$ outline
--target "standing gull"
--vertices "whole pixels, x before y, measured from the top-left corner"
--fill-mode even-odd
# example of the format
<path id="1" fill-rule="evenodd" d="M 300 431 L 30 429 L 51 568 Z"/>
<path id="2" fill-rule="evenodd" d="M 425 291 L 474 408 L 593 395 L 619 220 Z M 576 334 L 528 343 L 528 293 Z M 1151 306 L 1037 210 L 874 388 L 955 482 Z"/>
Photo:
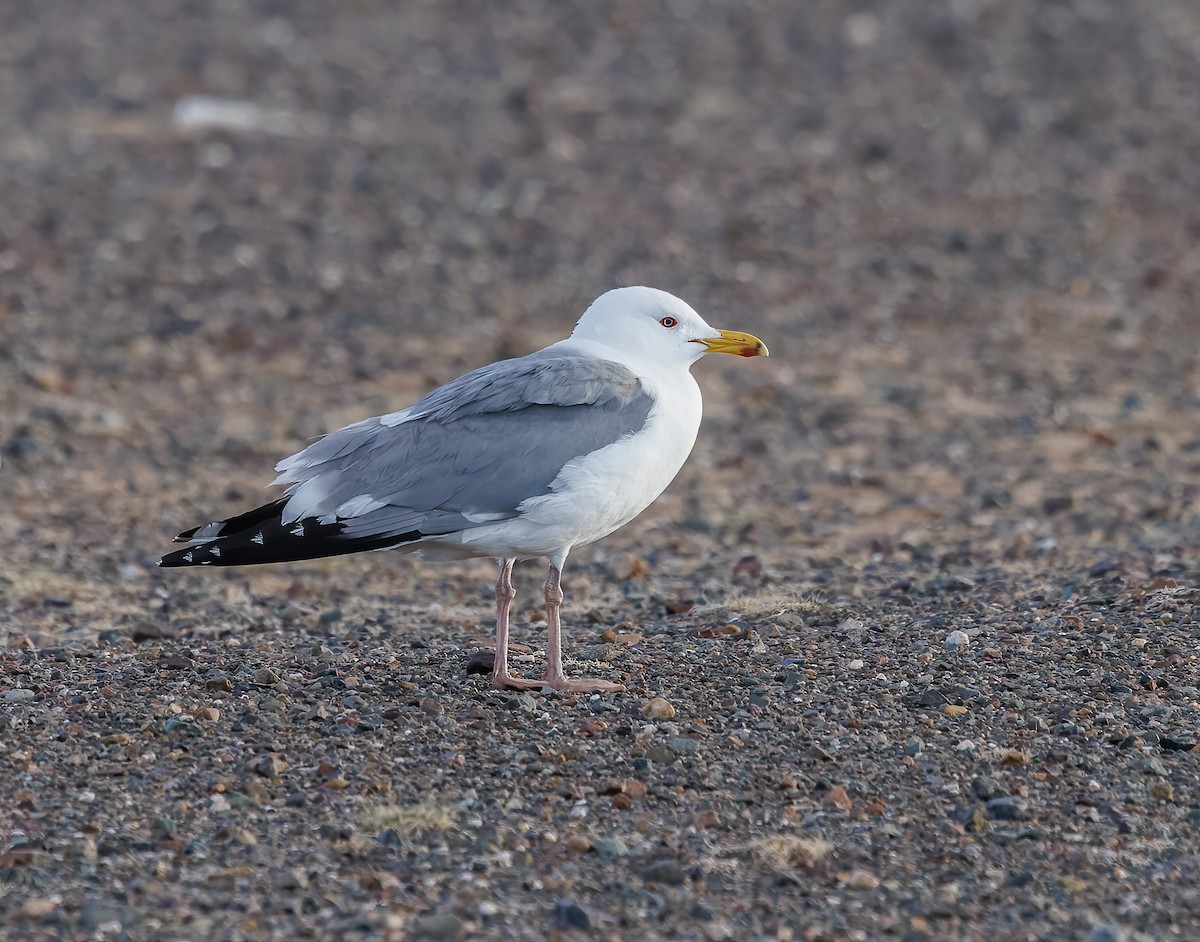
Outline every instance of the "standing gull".
<path id="1" fill-rule="evenodd" d="M 620 685 L 594 678 L 568 679 L 563 672 L 560 618 L 562 569 L 571 549 L 596 541 L 628 523 L 657 498 L 680 470 L 695 442 L 702 414 L 701 393 L 689 371 L 691 364 L 709 352 L 766 357 L 768 348 L 752 334 L 711 328 L 689 305 L 668 293 L 645 287 L 627 287 L 606 292 L 585 311 L 570 337 L 534 353 L 479 368 L 431 392 L 409 408 L 360 421 L 329 434 L 275 466 L 284 496 L 251 511 L 183 532 L 175 539 L 188 545 L 163 557 L 160 566 L 241 565 L 299 560 L 390 548 L 428 559 L 497 558 L 495 659 L 491 679 L 494 686 L 581 692 L 625 689 Z M 516 559 L 549 557 L 549 573 L 544 591 L 548 634 L 546 671 L 536 680 L 513 676 L 508 669 L 509 610 L 515 595 L 511 574 Z"/>

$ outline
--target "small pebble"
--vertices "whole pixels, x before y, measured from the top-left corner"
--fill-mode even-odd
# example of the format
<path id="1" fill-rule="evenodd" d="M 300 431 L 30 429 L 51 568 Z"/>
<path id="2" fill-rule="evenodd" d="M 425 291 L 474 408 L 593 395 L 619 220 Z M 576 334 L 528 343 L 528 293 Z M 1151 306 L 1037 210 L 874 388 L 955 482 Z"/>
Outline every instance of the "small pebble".
<path id="1" fill-rule="evenodd" d="M 1164 777 L 1169 774 L 1166 765 L 1158 757 L 1150 757 L 1143 761 L 1142 769 L 1145 774 L 1150 775 Z"/>
<path id="2" fill-rule="evenodd" d="M 599 856 L 607 858 L 617 858 L 626 856 L 629 852 L 625 841 L 619 837 L 597 838 L 592 844 L 592 848 Z"/>
<path id="3" fill-rule="evenodd" d="M 504 704 L 504 709 L 514 712 L 532 712 L 537 710 L 538 706 L 538 702 L 536 697 L 529 693 L 523 693 L 507 700 Z"/>
<path id="4" fill-rule="evenodd" d="M 667 746 L 675 755 L 687 755 L 695 753 L 700 749 L 701 743 L 697 740 L 686 737 L 674 737 L 668 741 Z"/>
<path id="5" fill-rule="evenodd" d="M 569 900 L 561 899 L 555 905 L 553 916 L 553 922 L 556 929 L 560 930 L 576 929 L 585 930 L 590 928 L 590 920 L 586 912 L 577 904 Z"/>
<path id="6" fill-rule="evenodd" d="M 864 870 L 854 870 L 846 877 L 846 884 L 854 889 L 867 890 L 873 890 L 878 888 L 880 884 L 880 880 L 876 875 Z"/>
<path id="7" fill-rule="evenodd" d="M 686 879 L 681 865 L 677 860 L 668 858 L 655 861 L 644 868 L 641 873 L 642 878 L 648 882 L 670 885 L 682 885 Z"/>
<path id="8" fill-rule="evenodd" d="M 640 710 L 641 715 L 645 716 L 652 719 L 668 719 L 673 718 L 676 714 L 675 707 L 668 701 L 661 697 L 656 697 L 644 703 Z"/>
<path id="9" fill-rule="evenodd" d="M 944 643 L 946 651 L 955 651 L 960 650 L 968 646 L 971 640 L 968 634 L 961 630 L 954 630 L 947 635 Z"/>
<path id="10" fill-rule="evenodd" d="M 1009 821 L 1018 821 L 1025 820 L 1029 813 L 1029 804 L 1025 799 L 1015 796 L 1005 796 L 989 799 L 986 804 L 986 809 L 988 817 L 994 820 Z"/>
<path id="11" fill-rule="evenodd" d="M 413 939 L 426 939 L 435 942 L 455 942 L 463 937 L 465 929 L 461 921 L 452 914 L 434 914 L 420 917 L 413 922 Z"/>
<path id="12" fill-rule="evenodd" d="M 13 703 L 17 703 L 26 702 L 33 699 L 35 695 L 34 691 L 22 688 L 17 688 L 11 690 L 6 693 L 4 698 L 6 702 Z"/>
<path id="13" fill-rule="evenodd" d="M 59 904 L 54 900 L 49 898 L 35 898 L 26 900 L 22 905 L 20 911 L 22 916 L 28 919 L 38 919 L 48 915 L 56 910 Z"/>

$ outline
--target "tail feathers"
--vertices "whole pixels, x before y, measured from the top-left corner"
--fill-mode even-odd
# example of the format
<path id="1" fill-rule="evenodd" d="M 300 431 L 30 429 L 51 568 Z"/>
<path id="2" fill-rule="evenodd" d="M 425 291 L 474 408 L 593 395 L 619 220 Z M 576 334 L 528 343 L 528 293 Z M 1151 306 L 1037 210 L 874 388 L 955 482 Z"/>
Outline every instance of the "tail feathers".
<path id="1" fill-rule="evenodd" d="M 367 535 L 356 537 L 342 537 L 344 526 L 341 522 L 322 523 L 311 517 L 283 525 L 281 517 L 286 497 L 225 520 L 213 522 L 182 532 L 175 540 L 189 543 L 185 548 L 166 554 L 159 562 L 160 567 L 215 566 L 249 565 L 310 559 L 394 547 L 420 539 L 424 534 L 415 530 L 399 534 Z"/>

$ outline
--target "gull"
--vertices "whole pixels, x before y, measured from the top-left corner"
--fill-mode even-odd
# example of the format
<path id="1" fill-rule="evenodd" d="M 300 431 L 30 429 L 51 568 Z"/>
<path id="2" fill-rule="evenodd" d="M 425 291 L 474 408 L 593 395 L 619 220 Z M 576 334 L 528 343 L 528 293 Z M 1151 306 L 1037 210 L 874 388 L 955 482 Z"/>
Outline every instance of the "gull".
<path id="1" fill-rule="evenodd" d="M 622 685 L 596 678 L 568 678 L 563 671 L 560 615 L 562 570 L 572 549 L 595 542 L 630 522 L 652 503 L 673 480 L 693 448 L 701 422 L 702 396 L 689 368 L 708 352 L 767 357 L 767 346 L 753 334 L 712 328 L 685 302 L 664 291 L 642 286 L 609 290 L 587 308 L 569 337 L 536 352 L 481 367 L 432 391 L 408 408 L 360 421 L 330 433 L 275 466 L 283 495 L 253 510 L 187 530 L 175 538 L 187 546 L 161 558 L 160 567 L 225 566 L 294 561 L 372 550 L 394 550 L 430 560 L 492 557 L 497 559 L 495 659 L 490 681 L 498 688 L 547 688 L 566 693 L 624 690 Z M 548 638 L 545 671 L 537 680 L 513 675 L 508 666 L 509 615 L 515 594 L 511 573 L 516 560 L 543 557 L 550 563 L 544 594 Z"/>

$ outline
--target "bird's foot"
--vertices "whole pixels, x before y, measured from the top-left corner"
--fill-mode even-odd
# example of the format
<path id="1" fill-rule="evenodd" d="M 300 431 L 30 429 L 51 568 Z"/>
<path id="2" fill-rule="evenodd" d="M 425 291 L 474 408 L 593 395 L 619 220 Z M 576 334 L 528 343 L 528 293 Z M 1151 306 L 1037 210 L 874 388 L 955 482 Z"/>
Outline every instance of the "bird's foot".
<path id="1" fill-rule="evenodd" d="M 501 689 L 537 690 L 550 689 L 567 694 L 602 692 L 622 692 L 627 689 L 624 685 L 596 678 L 579 678 L 569 679 L 564 676 L 552 677 L 543 676 L 537 679 L 530 679 L 506 674 L 497 676 L 493 674 L 491 680 L 492 686 Z"/>
<path id="2" fill-rule="evenodd" d="M 529 679 L 505 673 L 500 675 L 493 674 L 491 678 L 492 686 L 499 689 L 539 690 L 547 687 L 547 682 L 542 679 Z"/>
<path id="3" fill-rule="evenodd" d="M 561 674 L 557 676 L 543 677 L 542 683 L 546 686 L 563 693 L 623 692 L 627 689 L 624 685 L 597 678 L 567 678 Z"/>

